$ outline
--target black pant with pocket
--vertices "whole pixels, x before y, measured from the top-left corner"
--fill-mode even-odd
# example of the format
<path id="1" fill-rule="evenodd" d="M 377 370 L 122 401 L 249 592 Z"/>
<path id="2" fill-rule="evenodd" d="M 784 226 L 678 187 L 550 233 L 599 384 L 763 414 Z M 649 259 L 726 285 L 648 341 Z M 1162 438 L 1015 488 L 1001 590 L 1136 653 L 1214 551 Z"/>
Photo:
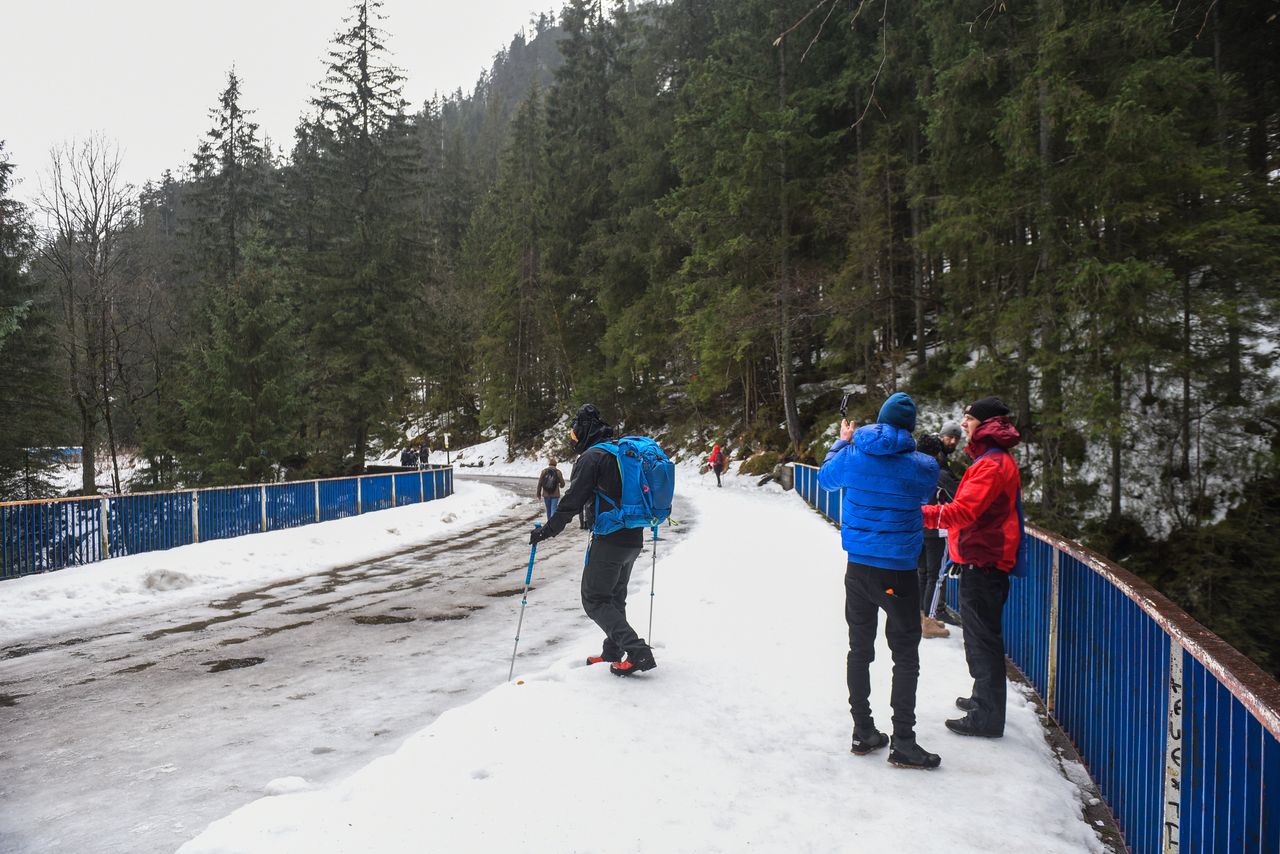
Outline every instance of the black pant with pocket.
<path id="1" fill-rule="evenodd" d="M 893 661 L 891 697 L 893 733 L 898 738 L 914 738 L 916 693 L 919 674 L 919 646 L 921 639 L 921 624 L 918 605 L 920 596 L 917 572 L 913 570 L 890 570 L 849 562 L 846 569 L 845 586 L 846 594 L 845 613 L 849 631 L 849 650 L 847 658 L 847 677 L 850 709 L 855 727 L 864 731 L 875 725 L 870 705 L 870 663 L 874 660 L 878 610 L 883 609 L 887 614 L 886 634 Z"/>
<path id="2" fill-rule="evenodd" d="M 591 545 L 587 564 L 583 572 L 581 587 L 582 604 L 585 612 L 605 633 L 604 652 L 639 652 L 648 648 L 628 622 L 626 616 L 627 589 L 634 563 L 642 550 L 642 546 L 628 546 L 611 543 L 606 540 L 594 539 Z"/>
<path id="3" fill-rule="evenodd" d="M 992 567 L 964 566 L 961 571 L 960 586 L 960 607 L 966 659 L 974 683 L 972 697 L 978 708 L 969 714 L 971 722 L 988 733 L 1001 734 L 1004 728 L 1007 686 L 1002 628 L 1002 611 L 1009 594 L 1010 578 L 1008 573 Z"/>

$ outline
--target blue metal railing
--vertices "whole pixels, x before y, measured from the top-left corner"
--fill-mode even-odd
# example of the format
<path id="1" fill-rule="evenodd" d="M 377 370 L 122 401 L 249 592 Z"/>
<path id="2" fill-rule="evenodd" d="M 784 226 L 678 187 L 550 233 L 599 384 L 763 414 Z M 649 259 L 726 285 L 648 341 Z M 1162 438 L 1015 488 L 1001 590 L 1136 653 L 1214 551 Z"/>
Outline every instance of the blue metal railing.
<path id="1" fill-rule="evenodd" d="M 1182 852 L 1280 852 L 1280 684 L 1153 588 L 1115 564 L 1073 542 L 1028 525 L 1032 541 L 1030 573 L 1013 579 L 1003 621 L 1006 653 L 1043 699 L 1048 711 L 1074 743 L 1135 854 Z M 815 467 L 795 464 L 795 490 L 808 503 L 838 525 L 843 492 L 822 490 Z M 947 601 L 958 611 L 958 592 L 951 583 Z"/>
<path id="2" fill-rule="evenodd" d="M 300 526 L 448 496 L 453 493 L 453 473 L 450 467 L 432 467 L 416 471 L 344 478 L 166 492 L 0 503 L 0 579 L 45 572 L 113 557 L 166 549 L 181 545 Z"/>

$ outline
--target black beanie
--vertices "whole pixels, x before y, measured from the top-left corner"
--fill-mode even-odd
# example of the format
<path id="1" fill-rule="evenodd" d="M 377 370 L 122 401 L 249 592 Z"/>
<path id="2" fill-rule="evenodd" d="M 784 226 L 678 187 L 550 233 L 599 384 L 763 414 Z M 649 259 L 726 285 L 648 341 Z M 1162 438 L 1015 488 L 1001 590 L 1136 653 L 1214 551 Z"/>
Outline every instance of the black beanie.
<path id="1" fill-rule="evenodd" d="M 984 422 L 990 418 L 1009 415 L 1011 411 L 998 397 L 990 396 L 978 400 L 970 404 L 965 410 L 965 415 L 971 416 L 980 422 Z"/>

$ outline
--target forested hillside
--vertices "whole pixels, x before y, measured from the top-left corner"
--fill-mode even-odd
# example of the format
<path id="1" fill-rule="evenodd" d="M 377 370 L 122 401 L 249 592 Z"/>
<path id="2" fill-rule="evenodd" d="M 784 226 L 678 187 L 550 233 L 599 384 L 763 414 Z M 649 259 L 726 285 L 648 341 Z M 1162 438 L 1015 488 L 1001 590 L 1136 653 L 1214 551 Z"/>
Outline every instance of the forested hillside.
<path id="1" fill-rule="evenodd" d="M 493 429 L 526 443 L 588 399 L 634 429 L 663 429 L 669 443 L 717 434 L 740 454 L 821 456 L 842 391 L 855 390 L 855 416 L 867 418 L 889 390 L 906 389 L 939 418 L 967 399 L 996 392 L 1017 411 L 1029 512 L 1034 521 L 1083 539 L 1148 574 L 1263 664 L 1279 667 L 1280 558 L 1270 541 L 1280 488 L 1280 399 L 1276 398 L 1280 244 L 1280 2 L 954 2 L 691 0 L 621 5 L 576 0 L 514 39 L 472 91 L 409 106 L 386 48 L 378 3 L 357 2 L 337 32 L 293 140 L 264 140 L 253 121 L 253 83 L 229 71 L 223 92 L 209 92 L 210 125 L 194 161 L 135 192 L 116 181 L 113 143 L 96 137 L 58 152 L 39 211 L 5 201 L 0 222 L 0 476 L 8 498 L 42 495 L 41 446 L 140 447 L 149 467 L 133 488 L 329 475 L 361 468 L 371 448 L 449 429 L 457 442 Z"/>

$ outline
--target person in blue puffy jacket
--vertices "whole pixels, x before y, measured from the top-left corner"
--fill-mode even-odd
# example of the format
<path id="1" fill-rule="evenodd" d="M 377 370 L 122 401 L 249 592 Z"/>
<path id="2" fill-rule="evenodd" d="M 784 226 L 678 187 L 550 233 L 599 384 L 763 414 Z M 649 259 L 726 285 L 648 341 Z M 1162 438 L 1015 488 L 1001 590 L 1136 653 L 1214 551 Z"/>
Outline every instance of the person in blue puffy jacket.
<path id="1" fill-rule="evenodd" d="M 889 762 L 900 767 L 933 769 L 940 765 L 940 758 L 917 745 L 914 732 L 921 629 L 918 607 L 920 596 L 916 562 L 924 541 L 920 506 L 933 496 L 939 473 L 937 461 L 917 451 L 914 437 L 916 410 L 914 401 L 904 393 L 894 393 L 882 405 L 876 423 L 857 428 L 853 422 L 841 420 L 840 439 L 832 447 L 819 472 L 819 484 L 826 490 L 844 489 L 841 511 L 842 544 L 848 558 L 845 579 L 845 615 L 849 630 L 847 670 L 850 710 L 854 721 L 851 752 L 864 756 L 890 743 Z M 893 660 L 891 697 L 893 741 L 876 728 L 870 705 L 870 670 L 880 608 L 886 612 L 886 636 Z"/>

